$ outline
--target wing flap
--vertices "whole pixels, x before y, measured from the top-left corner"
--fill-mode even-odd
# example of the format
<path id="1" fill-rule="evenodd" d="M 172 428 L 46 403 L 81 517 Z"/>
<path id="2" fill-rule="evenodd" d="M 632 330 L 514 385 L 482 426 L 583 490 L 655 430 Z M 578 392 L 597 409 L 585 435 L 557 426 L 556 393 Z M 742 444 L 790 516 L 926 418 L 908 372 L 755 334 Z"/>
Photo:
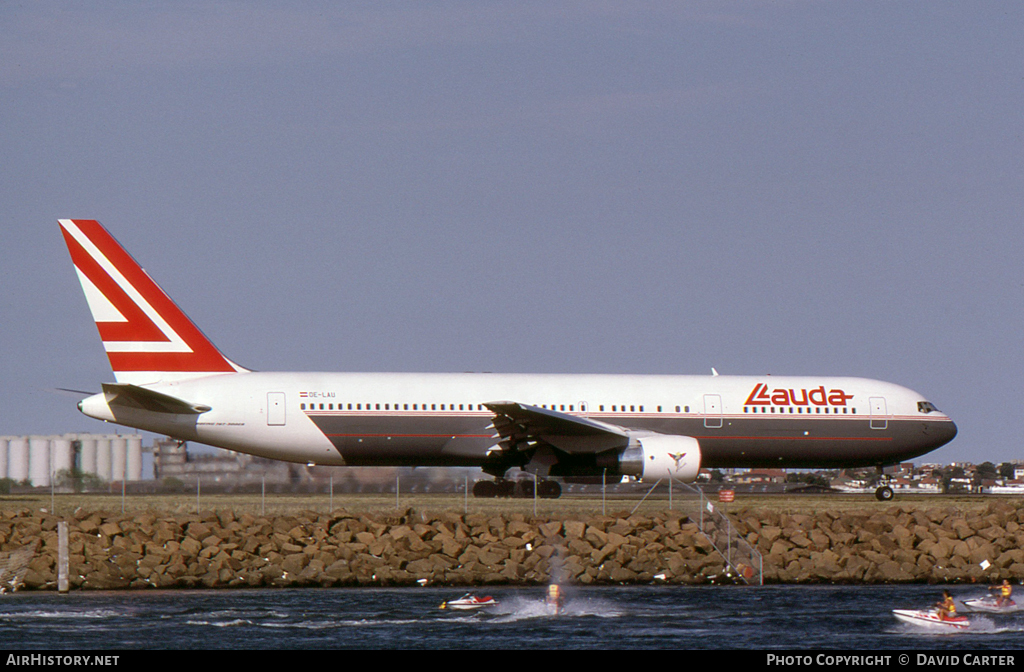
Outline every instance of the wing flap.
<path id="1" fill-rule="evenodd" d="M 628 429 L 622 427 L 556 411 L 511 401 L 502 401 L 483 404 L 495 414 L 493 425 L 505 448 L 519 450 L 544 443 L 569 453 L 593 453 L 626 446 L 629 441 Z"/>

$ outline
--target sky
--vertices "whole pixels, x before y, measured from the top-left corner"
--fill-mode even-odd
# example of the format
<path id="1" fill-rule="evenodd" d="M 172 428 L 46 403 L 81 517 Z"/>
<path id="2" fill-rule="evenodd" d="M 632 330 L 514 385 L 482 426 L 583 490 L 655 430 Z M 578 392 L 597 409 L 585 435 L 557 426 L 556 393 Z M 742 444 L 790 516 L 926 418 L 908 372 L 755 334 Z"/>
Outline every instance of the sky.
<path id="1" fill-rule="evenodd" d="M 96 391 L 113 377 L 59 231 L 57 218 L 97 219 L 103 223 L 230 359 L 255 370 L 704 374 L 856 376 L 892 381 L 917 391 L 957 421 L 959 437 L 917 462 L 1023 460 L 1022 423 L 1024 200 L 1024 5 L 1016 2 L 727 1 L 685 2 L 214 2 L 0 2 L 0 404 L 0 435 L 110 430 L 76 411 L 77 396 L 56 388 Z"/>

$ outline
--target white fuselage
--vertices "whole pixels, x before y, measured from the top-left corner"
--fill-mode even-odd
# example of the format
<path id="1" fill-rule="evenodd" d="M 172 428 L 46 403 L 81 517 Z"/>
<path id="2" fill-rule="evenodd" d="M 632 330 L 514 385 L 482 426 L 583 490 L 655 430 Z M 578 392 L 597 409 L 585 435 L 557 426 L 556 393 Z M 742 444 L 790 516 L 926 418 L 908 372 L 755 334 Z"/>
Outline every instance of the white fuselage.
<path id="1" fill-rule="evenodd" d="M 510 400 L 620 426 L 696 438 L 701 446 L 704 466 L 834 467 L 891 464 L 930 451 L 954 438 L 956 426 L 915 391 L 893 384 L 869 379 L 828 377 L 355 373 L 267 373 L 251 372 L 209 376 L 146 387 L 211 408 L 200 415 L 171 415 L 107 406 L 99 395 L 83 402 L 83 411 L 91 416 L 180 438 L 280 460 L 328 465 L 481 465 L 497 442 L 487 403 Z"/>

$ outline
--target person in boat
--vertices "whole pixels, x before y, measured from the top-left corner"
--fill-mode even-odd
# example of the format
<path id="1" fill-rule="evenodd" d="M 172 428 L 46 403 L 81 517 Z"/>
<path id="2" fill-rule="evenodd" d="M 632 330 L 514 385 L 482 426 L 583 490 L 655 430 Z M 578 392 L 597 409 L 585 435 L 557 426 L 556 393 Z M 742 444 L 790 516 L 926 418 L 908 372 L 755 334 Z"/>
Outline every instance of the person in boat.
<path id="1" fill-rule="evenodd" d="M 943 600 L 937 604 L 938 609 L 937 612 L 940 620 L 951 620 L 956 618 L 956 607 L 953 599 L 947 590 L 943 590 Z"/>
<path id="2" fill-rule="evenodd" d="M 1012 592 L 1012 588 L 1008 580 L 1004 579 L 1001 585 L 988 587 L 990 591 L 999 590 L 999 595 L 996 601 L 996 606 L 999 607 L 1014 603 L 1011 598 Z"/>
<path id="3" fill-rule="evenodd" d="M 469 600 L 470 601 L 475 601 L 476 599 L 473 593 L 466 593 L 461 597 L 457 600 L 454 600 L 454 602 L 461 602 Z M 449 600 L 441 603 L 439 607 L 441 609 L 446 609 L 449 605 Z"/>
<path id="4" fill-rule="evenodd" d="M 558 584 L 550 584 L 548 590 L 546 601 L 547 605 L 552 608 L 555 614 L 559 614 L 562 609 L 564 598 L 562 593 Z"/>

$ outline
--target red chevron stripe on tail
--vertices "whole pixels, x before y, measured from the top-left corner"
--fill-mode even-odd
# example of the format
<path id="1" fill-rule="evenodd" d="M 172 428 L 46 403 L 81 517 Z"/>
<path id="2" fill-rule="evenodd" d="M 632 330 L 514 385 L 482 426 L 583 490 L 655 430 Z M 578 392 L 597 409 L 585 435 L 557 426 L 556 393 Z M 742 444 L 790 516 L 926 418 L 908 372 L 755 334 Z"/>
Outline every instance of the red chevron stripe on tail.
<path id="1" fill-rule="evenodd" d="M 61 219 L 59 223 L 117 381 L 139 384 L 217 374 L 247 371 L 226 358 L 108 232 L 97 221 Z"/>

